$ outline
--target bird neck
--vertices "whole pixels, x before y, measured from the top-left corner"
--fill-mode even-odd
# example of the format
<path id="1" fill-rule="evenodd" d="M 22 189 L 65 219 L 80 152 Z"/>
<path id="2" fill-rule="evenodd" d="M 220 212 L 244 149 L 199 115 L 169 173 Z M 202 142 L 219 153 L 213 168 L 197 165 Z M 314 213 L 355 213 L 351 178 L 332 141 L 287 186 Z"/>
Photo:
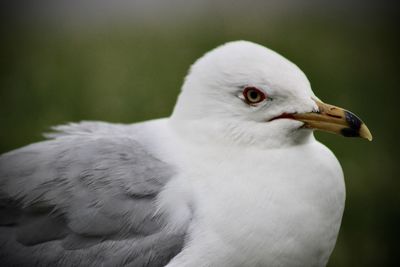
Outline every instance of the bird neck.
<path id="1" fill-rule="evenodd" d="M 235 121 L 227 121 L 214 120 L 207 118 L 194 120 L 190 118 L 186 120 L 178 117 L 171 117 L 170 124 L 171 128 L 183 139 L 185 139 L 192 143 L 196 143 L 203 146 L 234 146 L 255 147 L 263 149 L 270 149 L 302 145 L 315 141 L 315 139 L 312 131 L 308 129 L 301 129 L 294 131 L 277 131 L 263 124 L 254 122 L 248 122 L 247 125 L 239 124 Z"/>

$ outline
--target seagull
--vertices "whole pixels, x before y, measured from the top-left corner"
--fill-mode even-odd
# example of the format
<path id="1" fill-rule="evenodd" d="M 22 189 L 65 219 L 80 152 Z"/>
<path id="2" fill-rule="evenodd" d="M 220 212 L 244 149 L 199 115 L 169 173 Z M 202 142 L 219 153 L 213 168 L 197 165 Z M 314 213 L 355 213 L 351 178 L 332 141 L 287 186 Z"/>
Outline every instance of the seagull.
<path id="1" fill-rule="evenodd" d="M 174 109 L 170 117 L 126 125 L 101 122 L 83 122 L 53 127 L 52 133 L 46 135 L 47 140 L 29 145 L 0 156 L 0 261 L 3 266 L 154 266 L 182 267 L 267 266 L 325 266 L 335 245 L 341 222 L 345 200 L 345 189 L 343 173 L 339 162 L 330 150 L 314 138 L 313 130 L 321 130 L 349 137 L 359 137 L 372 140 L 372 136 L 366 125 L 354 114 L 341 108 L 324 103 L 315 96 L 305 75 L 297 66 L 270 49 L 248 41 L 234 41 L 222 45 L 207 53 L 191 66 Z"/>

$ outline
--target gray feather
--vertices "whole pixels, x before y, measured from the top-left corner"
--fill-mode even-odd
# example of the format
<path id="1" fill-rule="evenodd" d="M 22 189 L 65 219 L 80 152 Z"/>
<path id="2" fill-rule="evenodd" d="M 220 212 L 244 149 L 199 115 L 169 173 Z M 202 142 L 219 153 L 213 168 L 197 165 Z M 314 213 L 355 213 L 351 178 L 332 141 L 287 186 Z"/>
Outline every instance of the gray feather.
<path id="1" fill-rule="evenodd" d="M 166 220 L 162 214 L 157 213 L 155 199 L 174 174 L 174 169 L 152 155 L 137 141 L 130 137 L 123 126 L 100 123 L 88 123 L 57 127 L 62 132 L 51 135 L 55 139 L 33 144 L 0 156 L 0 261 L 3 266 L 56 266 L 163 266 L 182 249 L 184 238 L 184 231 L 171 232 L 165 228 Z"/>

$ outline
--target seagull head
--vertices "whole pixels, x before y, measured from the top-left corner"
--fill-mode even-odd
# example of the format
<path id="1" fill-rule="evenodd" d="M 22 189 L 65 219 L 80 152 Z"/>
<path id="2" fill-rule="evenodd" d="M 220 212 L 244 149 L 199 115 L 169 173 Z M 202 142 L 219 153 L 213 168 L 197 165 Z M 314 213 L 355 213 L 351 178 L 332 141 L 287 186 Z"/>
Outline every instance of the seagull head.
<path id="1" fill-rule="evenodd" d="M 313 138 L 312 130 L 316 129 L 339 134 L 344 136 L 361 137 L 371 140 L 372 136 L 365 124 L 351 112 L 335 106 L 324 103 L 316 97 L 305 74 L 294 64 L 279 54 L 263 46 L 247 41 L 237 41 L 227 43 L 207 53 L 192 65 L 184 83 L 172 116 L 172 120 L 175 126 L 187 135 L 200 140 L 246 144 L 273 146 L 279 146 L 300 144 L 308 141 Z"/>

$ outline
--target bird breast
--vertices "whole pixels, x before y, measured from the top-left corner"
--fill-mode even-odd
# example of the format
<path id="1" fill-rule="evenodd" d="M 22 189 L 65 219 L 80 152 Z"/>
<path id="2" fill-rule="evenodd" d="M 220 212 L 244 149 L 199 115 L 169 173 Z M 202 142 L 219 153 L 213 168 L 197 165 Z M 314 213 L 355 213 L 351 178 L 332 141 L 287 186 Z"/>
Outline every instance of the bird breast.
<path id="1" fill-rule="evenodd" d="M 191 180 L 194 200 L 196 223 L 191 234 L 192 245 L 203 253 L 213 266 L 247 266 L 253 262 L 255 266 L 324 266 L 327 261 L 336 241 L 344 206 L 345 193 L 342 170 L 337 160 L 331 151 L 318 142 L 314 141 L 309 144 L 282 149 L 266 150 L 248 149 L 235 151 L 232 147 L 223 151 L 202 153 L 207 156 L 197 161 L 202 163 L 193 168 L 185 174 L 185 178 Z M 216 247 L 225 252 L 214 255 L 211 251 Z"/>

